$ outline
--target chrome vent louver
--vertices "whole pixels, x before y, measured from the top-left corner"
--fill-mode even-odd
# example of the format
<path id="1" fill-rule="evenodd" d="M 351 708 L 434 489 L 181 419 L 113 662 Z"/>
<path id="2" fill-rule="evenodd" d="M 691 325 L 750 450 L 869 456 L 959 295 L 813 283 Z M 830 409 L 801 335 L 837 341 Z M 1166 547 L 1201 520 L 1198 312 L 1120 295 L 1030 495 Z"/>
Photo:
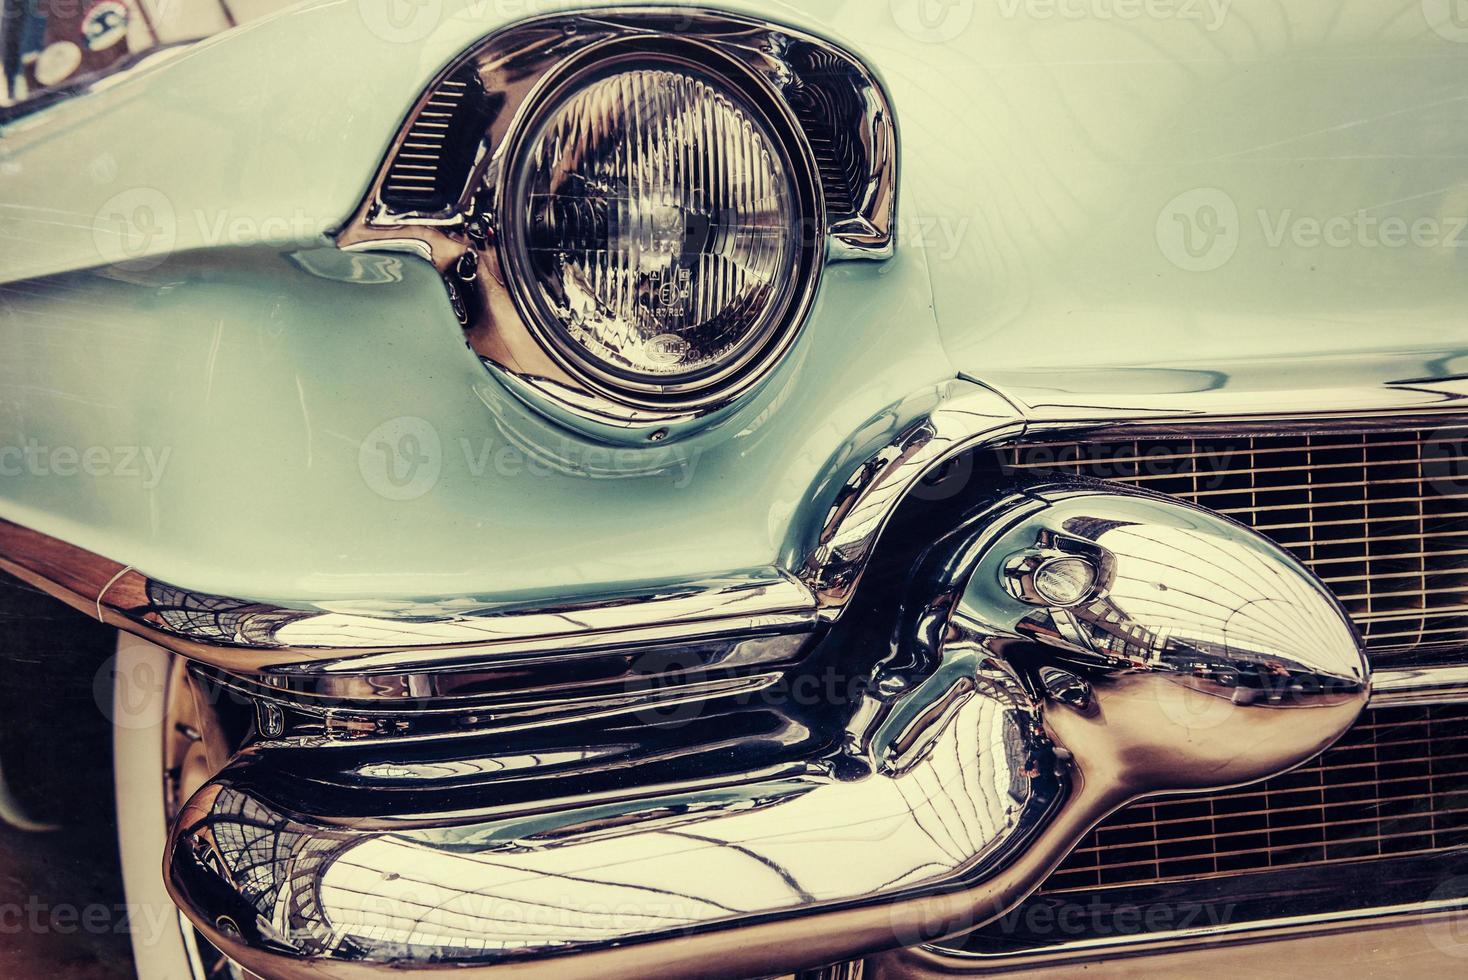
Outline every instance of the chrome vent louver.
<path id="1" fill-rule="evenodd" d="M 865 109 L 857 89 L 844 79 L 849 70 L 843 61 L 816 48 L 808 48 L 802 52 L 801 74 L 787 88 L 786 97 L 809 142 L 816 161 L 828 213 L 834 216 L 850 216 L 858 211 L 863 174 L 869 166 L 865 150 L 852 136 L 858 132 Z"/>
<path id="2" fill-rule="evenodd" d="M 387 169 L 381 193 L 383 203 L 398 213 L 434 213 L 449 209 L 458 202 L 473 163 L 475 150 L 490 111 L 478 74 L 469 66 L 465 66 L 440 83 L 414 117 Z"/>

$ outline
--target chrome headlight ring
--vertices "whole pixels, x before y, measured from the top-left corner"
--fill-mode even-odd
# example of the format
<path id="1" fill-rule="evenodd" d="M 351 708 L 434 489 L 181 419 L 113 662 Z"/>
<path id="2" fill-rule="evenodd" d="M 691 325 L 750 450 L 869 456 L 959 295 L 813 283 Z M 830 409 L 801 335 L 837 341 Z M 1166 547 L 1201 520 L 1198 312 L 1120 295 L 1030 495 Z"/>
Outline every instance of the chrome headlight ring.
<path id="1" fill-rule="evenodd" d="M 484 39 L 442 73 L 409 114 L 363 204 L 337 238 L 343 249 L 406 249 L 431 260 L 442 274 L 470 346 L 506 387 L 546 417 L 597 437 L 636 442 L 659 438 L 727 409 L 769 376 L 799 336 L 827 261 L 890 258 L 895 220 L 896 132 L 890 105 L 874 74 L 849 53 L 815 37 L 747 17 L 704 11 L 648 7 L 548 16 L 517 24 Z M 582 91 L 618 73 L 650 73 L 705 94 L 700 119 L 723 115 L 736 158 L 725 170 L 751 185 L 787 179 L 784 209 L 731 194 L 724 202 L 689 196 L 688 163 L 673 169 L 668 195 L 683 194 L 681 209 L 626 186 L 567 196 L 567 173 L 579 180 L 588 169 L 564 167 L 550 178 L 527 163 L 555 114 Z M 574 255 L 547 275 L 546 243 L 583 245 L 591 225 L 600 247 L 643 233 L 619 280 L 598 273 L 584 255 Z M 713 174 L 713 147 L 702 145 L 692 165 Z M 681 240 L 659 240 L 647 222 L 675 229 Z M 530 185 L 541 198 L 555 198 L 552 206 L 525 207 Z M 740 273 L 707 273 L 711 262 Z M 537 212 L 540 225 L 528 229 L 527 212 Z M 631 340 L 624 351 L 606 338 Z"/>
<path id="2" fill-rule="evenodd" d="M 509 140 L 498 190 L 500 223 L 499 256 L 507 284 L 525 323 L 544 349 L 570 374 L 601 396 L 651 413 L 692 411 L 727 400 L 760 379 L 793 342 L 814 295 L 824 258 L 824 206 L 814 157 L 790 110 L 741 64 L 703 43 L 672 40 L 618 39 L 592 47 L 548 77 L 542 93 Z M 554 308 L 532 256 L 530 200 L 543 195 L 551 168 L 540 164 L 547 131 L 577 101 L 606 100 L 607 91 L 650 76 L 661 78 L 666 92 L 643 91 L 627 112 L 670 110 L 665 98 L 681 88 L 699 88 L 706 101 L 672 118 L 645 119 L 635 135 L 645 171 L 664 170 L 670 179 L 655 187 L 656 174 L 637 174 L 637 163 L 617 159 L 598 176 L 622 185 L 567 201 L 569 194 L 557 199 L 576 227 L 556 230 L 562 240 L 600 233 L 632 240 L 622 249 L 589 249 L 572 282 L 550 285 L 580 287 L 598 309 L 610 307 L 621 297 L 652 330 L 688 318 L 682 305 L 715 291 L 731 276 L 717 274 L 719 267 L 746 270 L 747 289 L 726 298 L 733 311 L 718 310 L 702 324 L 733 319 L 755 305 L 741 336 L 737 322 L 724 329 L 733 336 L 726 349 L 680 371 L 654 372 L 658 352 L 671 362 L 693 351 L 699 330 L 651 334 L 641 371 L 631 364 L 635 352 Z M 763 174 L 777 203 L 760 215 L 735 193 L 741 176 L 754 185 L 757 175 L 730 172 L 731 165 L 757 169 L 754 156 L 762 150 L 770 163 Z M 722 147 L 707 144 L 676 160 L 677 150 L 699 137 L 715 142 L 713 132 L 676 132 L 679 125 L 701 127 L 745 127 L 721 173 L 716 159 Z M 620 254 L 626 267 L 639 263 L 649 268 L 618 278 L 604 274 L 596 296 L 590 282 Z M 635 335 L 637 324 L 604 316 L 608 328 Z M 698 274 L 713 269 L 714 286 Z M 600 120 L 575 120 L 589 127 Z M 683 203 L 667 203 L 681 193 Z M 589 340 L 576 339 L 577 327 Z"/>

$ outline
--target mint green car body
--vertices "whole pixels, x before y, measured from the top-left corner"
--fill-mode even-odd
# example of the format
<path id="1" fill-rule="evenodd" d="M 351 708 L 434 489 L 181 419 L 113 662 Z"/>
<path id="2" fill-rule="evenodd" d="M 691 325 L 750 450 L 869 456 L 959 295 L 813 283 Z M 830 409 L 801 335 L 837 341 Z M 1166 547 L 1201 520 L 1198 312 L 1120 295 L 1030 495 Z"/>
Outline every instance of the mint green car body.
<path id="1" fill-rule="evenodd" d="M 797 345 L 766 383 L 712 426 L 647 447 L 610 446 L 546 422 L 505 390 L 465 345 L 438 273 L 412 253 L 339 251 L 332 238 L 357 209 L 407 111 L 436 73 L 479 38 L 541 7 L 450 2 L 423 37 L 389 39 L 355 1 L 307 3 L 212 39 L 7 126 L 0 138 L 0 446 L 12 450 L 0 487 L 0 516 L 192 590 L 257 599 L 330 600 L 390 596 L 564 597 L 799 565 L 850 470 L 961 384 L 993 387 L 1033 421 L 1377 409 L 1455 396 L 1468 369 L 1464 227 L 1468 213 L 1468 51 L 1445 22 L 1371 2 L 1174 4 L 1172 16 L 1047 16 L 1020 3 L 951 5 L 949 24 L 913 30 L 885 2 L 720 3 L 838 40 L 880 71 L 900 124 L 899 240 L 890 261 L 830 264 Z M 376 442 L 421 419 L 439 442 L 428 471 L 384 486 L 371 475 Z M 19 464 L 28 445 L 44 465 Z"/>

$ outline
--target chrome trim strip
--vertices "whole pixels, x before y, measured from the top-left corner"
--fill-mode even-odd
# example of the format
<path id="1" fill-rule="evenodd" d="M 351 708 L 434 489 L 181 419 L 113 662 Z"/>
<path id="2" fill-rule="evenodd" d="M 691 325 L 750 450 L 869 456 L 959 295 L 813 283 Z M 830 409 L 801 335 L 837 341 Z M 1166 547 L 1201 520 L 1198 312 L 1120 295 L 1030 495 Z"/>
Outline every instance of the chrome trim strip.
<path id="1" fill-rule="evenodd" d="M 141 572 L 40 533 L 0 519 L 0 568 L 82 611 L 186 657 L 232 672 L 364 673 L 451 668 L 460 665 L 523 662 L 525 657 L 584 653 L 615 646 L 809 629 L 815 624 L 815 602 L 807 588 L 783 571 L 769 567 L 719 579 L 584 597 L 570 603 L 507 602 L 469 595 L 431 600 L 351 600 L 276 604 L 198 593 L 149 578 Z"/>
<path id="2" fill-rule="evenodd" d="M 1468 900 L 1448 899 L 1388 907 L 1212 926 L 1132 937 L 1112 937 L 1084 941 L 1044 951 L 994 954 L 980 954 L 928 945 L 896 951 L 867 961 L 881 976 L 894 975 L 914 978 L 986 975 L 1072 963 L 1076 960 L 1179 952 L 1199 947 L 1266 940 L 1282 940 L 1315 933 L 1340 931 L 1345 928 L 1382 928 L 1422 921 L 1435 913 L 1455 912 L 1460 916 Z"/>
<path id="3" fill-rule="evenodd" d="M 292 716 L 312 716 L 321 732 L 303 735 L 289 727 L 254 745 L 299 747 L 358 746 L 373 741 L 392 751 L 414 742 L 441 744 L 446 740 L 529 733 L 567 724 L 635 716 L 637 721 L 657 724 L 687 707 L 723 698 L 751 701 L 784 679 L 784 670 L 680 682 L 587 693 L 569 692 L 563 695 L 530 692 L 522 699 L 473 704 L 423 697 L 404 707 L 384 698 L 381 708 L 375 703 L 317 705 L 293 693 L 282 693 L 227 673 L 206 678 L 213 686 L 259 708 L 278 709 L 289 726 Z"/>
<path id="4" fill-rule="evenodd" d="M 1462 703 L 1468 700 L 1468 665 L 1445 665 L 1399 669 L 1385 669 L 1374 672 L 1370 707 L 1377 708 Z"/>
<path id="5" fill-rule="evenodd" d="M 1024 435 L 1026 423 L 1012 403 L 990 388 L 958 379 L 912 398 L 864 426 L 861 434 L 837 452 L 837 459 L 850 460 L 840 486 L 818 492 L 817 499 L 830 500 L 815 541 L 795 564 L 800 578 L 814 594 L 824 620 L 836 619 L 852 596 L 880 536 L 899 504 L 924 477 L 966 450 Z M 861 441 L 868 431 L 890 432 L 896 420 L 915 416 L 916 420 L 876 442 Z"/>
<path id="6" fill-rule="evenodd" d="M 511 604 L 469 595 L 424 601 L 339 601 L 288 606 L 251 603 L 183 592 L 134 572 L 122 577 L 101 601 L 134 622 L 201 642 L 275 650 L 278 667 L 288 663 L 298 672 L 373 672 L 445 666 L 468 660 L 480 663 L 511 660 L 551 649 L 563 654 L 624 645 L 803 628 L 811 624 L 812 602 L 808 592 L 788 575 L 773 569 L 757 569 L 741 576 L 577 599 L 573 602 Z"/>
<path id="7" fill-rule="evenodd" d="M 1131 391 L 1074 394 L 1044 390 L 1044 402 L 1021 378 L 1005 377 L 1008 382 L 988 380 L 1018 406 L 1037 432 L 1095 429 L 1119 435 L 1139 426 L 1158 431 L 1185 432 L 1199 425 L 1223 425 L 1254 432 L 1262 426 L 1280 431 L 1298 431 L 1332 423 L 1351 425 L 1389 424 L 1403 418 L 1432 419 L 1448 414 L 1468 414 L 1468 377 L 1422 378 L 1313 390 L 1231 388 L 1227 384 L 1202 391 L 1167 392 Z M 1163 387 L 1167 380 L 1165 374 L 1153 385 Z"/>

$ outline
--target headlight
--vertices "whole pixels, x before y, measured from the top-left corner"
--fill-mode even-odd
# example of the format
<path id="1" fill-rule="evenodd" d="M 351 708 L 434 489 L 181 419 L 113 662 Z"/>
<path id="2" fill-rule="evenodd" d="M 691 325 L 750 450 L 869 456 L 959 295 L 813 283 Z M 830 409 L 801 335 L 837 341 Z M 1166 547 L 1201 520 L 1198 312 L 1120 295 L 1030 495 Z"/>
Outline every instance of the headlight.
<path id="1" fill-rule="evenodd" d="M 520 407 L 598 441 L 637 445 L 691 433 L 751 396 L 791 349 L 813 305 L 825 262 L 887 259 L 893 255 L 898 161 L 895 118 L 877 78 L 856 56 L 818 37 L 751 17 L 688 7 L 624 4 L 591 11 L 530 18 L 483 38 L 440 73 L 405 119 L 371 189 L 336 241 L 343 249 L 409 251 L 434 263 L 468 346 Z M 501 403 L 494 387 L 481 390 L 487 402 Z"/>
<path id="2" fill-rule="evenodd" d="M 522 129 L 502 196 L 503 252 L 512 287 L 527 322 L 566 369 L 602 391 L 633 400 L 714 397 L 784 346 L 798 298 L 813 278 L 814 244 L 823 238 L 812 179 L 791 122 L 725 73 L 676 54 L 639 52 L 603 57 L 552 85 Z"/>

